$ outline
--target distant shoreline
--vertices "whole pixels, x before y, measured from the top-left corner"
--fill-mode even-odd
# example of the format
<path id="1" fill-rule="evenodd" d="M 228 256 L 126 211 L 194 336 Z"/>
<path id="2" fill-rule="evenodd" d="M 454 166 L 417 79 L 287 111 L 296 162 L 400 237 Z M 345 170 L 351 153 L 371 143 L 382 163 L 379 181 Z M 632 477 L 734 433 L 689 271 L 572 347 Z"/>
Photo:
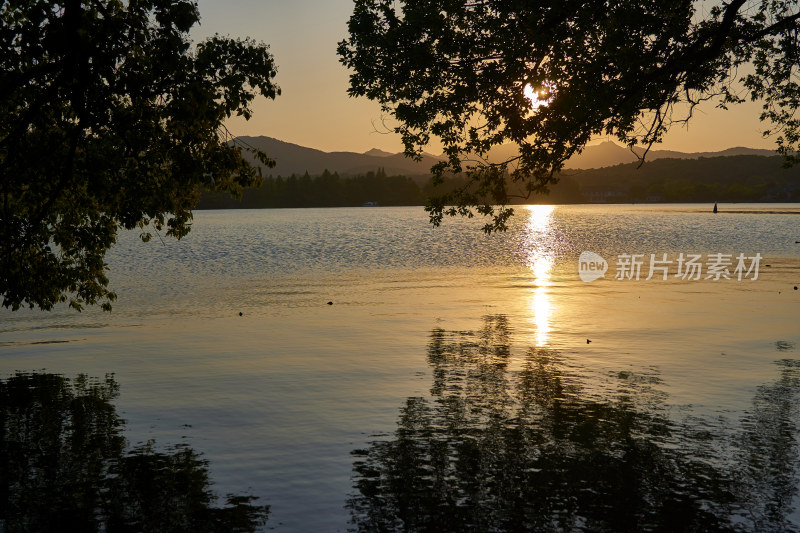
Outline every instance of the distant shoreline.
<path id="1" fill-rule="evenodd" d="M 718 214 L 783 214 L 800 215 L 800 202 L 742 202 L 738 203 L 720 203 Z M 565 206 L 609 207 L 616 206 L 651 206 L 655 207 L 682 206 L 697 206 L 696 212 L 712 212 L 713 205 L 706 202 L 640 202 L 618 203 L 548 203 L 508 204 L 513 208 L 542 205 Z M 282 207 L 228 207 L 208 208 L 196 207 L 195 211 L 235 210 L 240 209 L 336 209 L 361 208 L 366 206 L 360 205 L 339 205 L 337 206 L 304 206 Z M 747 206 L 777 206 L 796 207 L 796 210 L 773 210 L 747 209 Z M 384 205 L 368 206 L 372 208 L 417 207 L 424 207 L 424 204 L 400 204 L 398 205 Z M 725 206 L 737 207 L 734 209 L 729 209 Z"/>

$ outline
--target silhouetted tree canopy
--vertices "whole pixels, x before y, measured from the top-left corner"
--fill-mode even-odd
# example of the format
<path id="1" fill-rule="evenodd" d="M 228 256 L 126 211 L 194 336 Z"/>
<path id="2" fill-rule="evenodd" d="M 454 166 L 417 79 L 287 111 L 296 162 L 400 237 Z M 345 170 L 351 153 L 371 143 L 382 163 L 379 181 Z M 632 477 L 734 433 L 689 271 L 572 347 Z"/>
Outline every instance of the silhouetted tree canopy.
<path id="1" fill-rule="evenodd" d="M 242 187 L 260 183 L 260 173 L 242 157 L 242 146 L 232 142 L 222 122 L 233 114 L 250 118 L 250 104 L 257 93 L 273 99 L 280 91 L 273 81 L 276 66 L 266 44 L 215 36 L 192 47 L 188 32 L 199 19 L 196 3 L 188 0 L 64 0 L 53 2 L 11 0 L 0 4 L 0 290 L 4 306 L 16 309 L 23 305 L 48 309 L 61 300 L 76 308 L 100 302 L 108 309 L 115 296 L 108 289 L 103 255 L 114 242 L 119 229 L 141 228 L 144 241 L 150 238 L 149 227 L 180 239 L 190 230 L 191 212 L 202 188 L 238 194 Z M 258 150 L 250 150 L 269 167 L 274 163 Z"/>
<path id="2" fill-rule="evenodd" d="M 349 93 L 378 101 L 386 113 L 398 121 L 394 131 L 401 133 L 407 155 L 418 156 L 433 137 L 440 139 L 449 160 L 433 168 L 440 180 L 446 172 L 466 172 L 470 179 L 464 187 L 433 199 L 428 206 L 432 222 L 438 225 L 445 214 L 472 216 L 474 211 L 492 218 L 485 231 L 502 230 L 512 211 L 504 207 L 512 196 L 546 191 L 567 159 L 581 150 L 594 135 L 613 135 L 629 146 L 658 143 L 672 124 L 689 120 L 698 102 L 714 99 L 722 107 L 748 97 L 763 101 L 762 120 L 772 121 L 779 150 L 794 164 L 800 135 L 800 122 L 793 116 L 798 107 L 798 24 L 800 9 L 797 3 L 773 0 L 657 1 L 538 0 L 523 2 L 488 0 L 405 0 L 357 0 L 349 25 L 349 38 L 341 42 L 338 50 L 342 63 L 353 70 Z M 518 145 L 518 155 L 498 161 L 488 161 L 489 150 L 506 142 Z M 525 93 L 538 92 L 538 107 Z"/>

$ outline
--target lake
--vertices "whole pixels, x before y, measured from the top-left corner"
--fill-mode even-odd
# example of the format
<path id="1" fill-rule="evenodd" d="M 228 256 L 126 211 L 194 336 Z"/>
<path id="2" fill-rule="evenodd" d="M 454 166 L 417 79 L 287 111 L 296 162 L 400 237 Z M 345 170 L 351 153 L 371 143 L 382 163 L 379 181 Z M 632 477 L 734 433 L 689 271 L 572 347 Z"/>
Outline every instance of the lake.
<path id="1" fill-rule="evenodd" d="M 112 467 L 118 480 L 136 457 L 177 470 L 207 473 L 214 494 L 252 495 L 271 508 L 266 527 L 278 531 L 482 531 L 799 530 L 800 394 L 800 208 L 796 205 L 721 205 L 717 215 L 707 205 L 521 206 L 505 234 L 484 235 L 479 220 L 453 219 L 434 229 L 421 208 L 359 208 L 196 212 L 192 232 L 181 241 L 157 238 L 142 244 L 136 232 L 125 233 L 107 256 L 112 288 L 119 294 L 113 311 L 0 311 L 0 380 L 7 430 L 59 408 L 68 414 L 51 440 L 56 447 L 71 445 L 77 425 L 73 398 L 93 398 L 91 430 L 106 440 L 94 466 L 81 466 L 92 439 L 60 465 L 58 478 Z M 48 458 L 26 428 L 14 437 L 26 441 L 43 465 Z M 19 507 L 44 514 L 50 502 L 34 505 L 19 496 Z M 30 468 L 49 480 L 46 467 L 11 453 Z"/>

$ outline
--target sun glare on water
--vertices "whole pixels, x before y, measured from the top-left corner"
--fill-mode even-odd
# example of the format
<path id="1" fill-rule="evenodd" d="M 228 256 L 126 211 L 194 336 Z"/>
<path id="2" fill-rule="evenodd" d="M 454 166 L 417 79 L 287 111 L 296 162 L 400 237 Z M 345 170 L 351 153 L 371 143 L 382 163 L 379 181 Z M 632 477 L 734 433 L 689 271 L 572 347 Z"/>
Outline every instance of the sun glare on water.
<path id="1" fill-rule="evenodd" d="M 552 214 L 555 208 L 551 205 L 528 206 L 530 213 L 526 232 L 529 238 L 528 259 L 528 266 L 532 274 L 535 287 L 532 292 L 530 304 L 531 321 L 536 333 L 536 343 L 538 347 L 546 346 L 551 329 L 550 320 L 553 309 L 550 292 L 551 278 L 551 270 L 554 264 L 553 256 L 545 250 L 539 248 L 538 244 L 547 240 L 552 222 Z"/>

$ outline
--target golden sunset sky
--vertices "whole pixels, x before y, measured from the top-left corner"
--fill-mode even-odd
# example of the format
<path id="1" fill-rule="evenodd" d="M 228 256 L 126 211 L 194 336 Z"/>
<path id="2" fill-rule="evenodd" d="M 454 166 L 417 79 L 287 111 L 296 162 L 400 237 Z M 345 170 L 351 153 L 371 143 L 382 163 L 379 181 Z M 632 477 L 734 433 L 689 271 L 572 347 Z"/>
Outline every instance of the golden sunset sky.
<path id="1" fill-rule="evenodd" d="M 381 114 L 378 104 L 364 98 L 354 99 L 347 96 L 348 72 L 338 61 L 335 45 L 347 36 L 347 22 L 352 10 L 352 0 L 198 0 L 202 24 L 193 31 L 194 38 L 199 40 L 217 33 L 234 37 L 249 37 L 269 44 L 278 66 L 277 81 L 283 92 L 274 102 L 259 98 L 254 105 L 255 114 L 251 120 L 233 119 L 227 125 L 234 135 L 263 135 L 325 151 L 344 151 L 363 152 L 375 147 L 392 153 L 403 150 L 398 136 L 376 132 L 376 128 L 381 129 Z M 726 111 L 715 109 L 714 103 L 707 103 L 695 110 L 695 117 L 688 127 L 675 127 L 667 136 L 662 144 L 653 148 L 689 152 L 714 151 L 737 146 L 774 149 L 774 140 L 760 136 L 765 126 L 757 119 L 761 108 L 758 103 L 741 104 Z M 439 147 L 433 144 L 426 152 L 439 153 Z"/>

